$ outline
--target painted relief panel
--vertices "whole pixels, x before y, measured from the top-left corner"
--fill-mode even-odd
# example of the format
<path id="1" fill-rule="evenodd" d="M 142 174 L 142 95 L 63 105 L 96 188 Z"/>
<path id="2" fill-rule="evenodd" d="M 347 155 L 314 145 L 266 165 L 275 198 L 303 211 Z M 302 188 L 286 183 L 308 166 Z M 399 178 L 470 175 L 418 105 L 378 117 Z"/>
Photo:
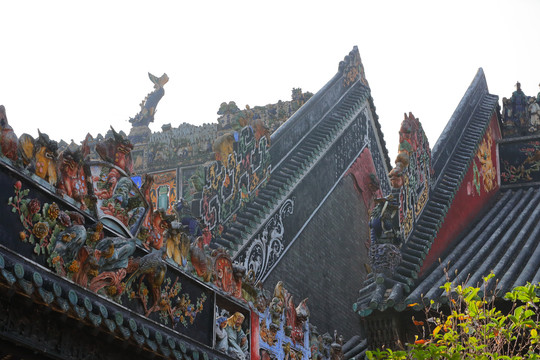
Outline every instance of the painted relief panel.
<path id="1" fill-rule="evenodd" d="M 178 199 L 177 194 L 177 173 L 176 169 L 151 174 L 154 180 L 150 190 L 150 197 L 154 210 L 163 210 L 169 215 L 173 214 L 174 206 Z"/>
<path id="2" fill-rule="evenodd" d="M 455 196 L 451 206 L 433 244 L 429 253 L 424 261 L 421 271 L 422 272 L 432 264 L 438 260 L 442 253 L 450 244 L 468 225 L 475 216 L 489 201 L 497 192 L 500 186 L 497 179 L 498 166 L 496 161 L 497 157 L 497 146 L 496 142 L 500 139 L 500 132 L 496 115 L 493 115 L 490 124 L 478 146 L 478 148 L 472 160 L 468 170 Z"/>
<path id="3" fill-rule="evenodd" d="M 274 293 L 269 305 L 266 309 L 257 309 L 257 318 L 259 326 L 259 352 L 258 356 L 261 360 L 278 359 L 311 359 L 310 338 L 307 321 L 309 314 L 309 310 L 307 304 L 308 299 L 304 299 L 296 307 L 293 297 L 284 287 L 283 283 L 280 281 L 275 285 Z"/>
<path id="4" fill-rule="evenodd" d="M 212 232 L 217 231 L 218 224 L 225 224 L 241 206 L 255 195 L 258 189 L 267 179 L 270 173 L 270 156 L 268 150 L 268 143 L 266 137 L 258 138 L 249 126 L 244 128 L 239 132 L 226 134 L 214 141 L 214 149 L 217 160 L 206 167 L 202 198 L 200 202 L 201 215 L 205 223 Z"/>
<path id="5" fill-rule="evenodd" d="M 211 290 L 183 274 L 168 267 L 165 262 L 168 253 L 163 250 L 146 253 L 137 248 L 138 239 L 110 236 L 101 222 L 90 225 L 85 224 L 88 219 L 75 211 L 67 210 L 62 203 L 56 202 L 21 181 L 14 181 L 4 176 L 0 179 L 0 184 L 5 185 L 11 183 L 12 192 L 1 212 L 2 218 L 10 220 L 9 232 L 18 235 L 7 238 L 3 245 L 17 250 L 19 254 L 50 268 L 58 275 L 69 279 L 80 286 L 99 294 L 134 311 L 184 334 L 211 347 L 213 338 L 213 321 L 214 317 L 213 294 Z"/>
<path id="6" fill-rule="evenodd" d="M 417 218 L 420 214 L 428 200 L 430 185 L 433 174 L 433 170 L 431 162 L 431 152 L 427 137 L 424 132 L 421 123 L 410 113 L 405 115 L 399 131 L 399 144 L 398 155 L 396 159 L 396 165 L 389 175 L 394 188 L 399 188 L 399 220 L 403 241 L 407 240 L 413 229 Z"/>
<path id="7" fill-rule="evenodd" d="M 496 126 L 490 126 L 486 132 L 480 144 L 471 164 L 472 168 L 472 178 L 470 178 L 470 169 L 465 179 L 467 186 L 467 194 L 470 196 L 481 196 L 484 194 L 490 193 L 495 189 L 499 187 L 498 181 L 497 154 L 496 144 L 495 140 L 497 136 Z"/>
<path id="8" fill-rule="evenodd" d="M 501 181 L 503 185 L 510 185 L 528 183 L 536 183 L 540 182 L 540 139 L 516 143 L 504 143 L 500 144 L 501 172 Z"/>
<path id="9" fill-rule="evenodd" d="M 212 342 L 212 331 L 214 312 L 212 304 L 213 293 L 202 287 L 192 280 L 186 277 L 173 274 L 165 277 L 160 289 L 154 287 L 155 280 L 150 276 L 142 279 L 135 273 L 125 279 L 123 303 L 143 314 L 184 334 L 209 346 Z"/>

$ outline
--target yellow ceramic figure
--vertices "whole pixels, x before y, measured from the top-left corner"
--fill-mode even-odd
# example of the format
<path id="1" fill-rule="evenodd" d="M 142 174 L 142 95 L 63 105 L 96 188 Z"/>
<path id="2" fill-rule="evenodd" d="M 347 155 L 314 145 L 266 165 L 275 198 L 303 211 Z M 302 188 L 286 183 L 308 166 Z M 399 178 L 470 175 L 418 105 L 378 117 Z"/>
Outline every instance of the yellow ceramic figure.
<path id="1" fill-rule="evenodd" d="M 42 178 L 46 180 L 52 185 L 56 185 L 57 181 L 57 177 L 56 166 L 54 159 L 53 153 L 44 147 L 41 147 L 35 156 L 36 163 L 35 170 L 35 174 Z"/>
<path id="2" fill-rule="evenodd" d="M 491 134 L 489 131 L 487 134 L 487 138 L 484 139 L 480 145 L 477 153 L 477 157 L 481 165 L 481 172 L 483 179 L 484 191 L 489 192 L 495 188 L 496 184 L 496 173 L 491 156 L 492 138 Z"/>

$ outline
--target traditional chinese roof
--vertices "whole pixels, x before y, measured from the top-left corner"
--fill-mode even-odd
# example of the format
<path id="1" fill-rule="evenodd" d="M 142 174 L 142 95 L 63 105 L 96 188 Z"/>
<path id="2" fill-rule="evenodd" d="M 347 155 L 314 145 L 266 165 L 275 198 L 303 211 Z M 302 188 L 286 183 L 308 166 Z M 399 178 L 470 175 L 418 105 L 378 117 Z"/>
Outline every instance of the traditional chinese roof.
<path id="1" fill-rule="evenodd" d="M 0 244 L 0 290 L 6 290 L 11 294 L 16 293 L 30 300 L 34 306 L 40 305 L 51 311 L 60 315 L 75 319 L 79 324 L 83 325 L 107 338 L 119 340 L 125 346 L 133 346 L 141 349 L 142 353 L 160 358 L 180 359 L 201 358 L 205 360 L 218 358 L 229 359 L 226 355 L 189 340 L 184 336 L 120 305 L 116 304 L 97 294 L 77 286 L 69 280 L 57 276 L 38 264 L 31 262 Z"/>
<path id="2" fill-rule="evenodd" d="M 422 301 L 434 300 L 441 303 L 449 302 L 445 292 L 440 287 L 448 281 L 452 281 L 455 285 L 478 286 L 482 285 L 483 277 L 493 271 L 498 282 L 492 280 L 484 290 L 496 290 L 501 295 L 518 286 L 524 285 L 528 282 L 535 283 L 540 282 L 540 229 L 538 225 L 540 221 L 540 192 L 538 187 L 526 187 L 518 189 L 501 190 L 494 203 L 489 206 L 489 211 L 475 220 L 471 229 L 457 239 L 455 247 L 442 259 L 440 265 L 433 269 L 415 288 L 405 299 L 405 304 L 412 304 L 417 303 L 416 308 L 421 307 Z"/>
<path id="3" fill-rule="evenodd" d="M 405 310 L 407 294 L 414 288 L 418 274 L 437 234 L 442 225 L 471 162 L 497 108 L 498 96 L 489 94 L 483 69 L 479 69 L 475 77 L 455 111 L 433 149 L 433 166 L 436 178 L 432 186 L 429 198 L 425 207 L 419 216 L 408 240 L 401 248 L 402 260 L 392 277 L 380 276 L 371 276 L 366 280 L 364 288 L 360 290 L 360 297 L 352 308 L 362 316 L 366 316 L 376 309 L 383 311 L 388 308 L 394 308 L 399 311 Z"/>
<path id="4" fill-rule="evenodd" d="M 354 360 L 364 359 L 367 349 L 367 339 L 364 338 L 357 335 L 348 340 L 343 346 L 343 360 L 356 359 Z"/>

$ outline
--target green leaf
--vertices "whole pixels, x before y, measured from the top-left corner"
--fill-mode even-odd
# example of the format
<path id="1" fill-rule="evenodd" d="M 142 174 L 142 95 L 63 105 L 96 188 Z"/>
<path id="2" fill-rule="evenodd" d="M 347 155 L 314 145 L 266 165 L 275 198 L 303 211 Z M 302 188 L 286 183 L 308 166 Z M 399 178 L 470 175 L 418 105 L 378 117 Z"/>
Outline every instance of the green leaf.
<path id="1" fill-rule="evenodd" d="M 12 213 L 15 213 L 17 210 L 14 206 L 12 209 Z"/>
<path id="2" fill-rule="evenodd" d="M 40 252 L 41 248 L 39 244 L 36 244 L 34 248 L 34 252 L 38 255 L 40 255 Z"/>

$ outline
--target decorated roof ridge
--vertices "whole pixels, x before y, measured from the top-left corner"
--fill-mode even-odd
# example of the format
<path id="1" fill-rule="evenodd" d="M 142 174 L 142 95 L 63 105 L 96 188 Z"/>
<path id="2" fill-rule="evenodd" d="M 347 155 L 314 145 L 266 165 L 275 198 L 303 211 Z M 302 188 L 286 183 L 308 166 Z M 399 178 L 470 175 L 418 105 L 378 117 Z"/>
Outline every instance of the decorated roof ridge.
<path id="1" fill-rule="evenodd" d="M 352 50 L 339 65 L 339 72 L 342 73 L 345 78 L 344 83 L 352 83 L 349 79 L 353 79 L 369 89 L 368 95 L 369 93 L 368 99 L 377 130 L 377 134 L 379 138 L 388 168 L 391 168 L 391 163 L 386 146 L 386 143 L 384 139 L 384 135 L 379 121 L 379 117 L 376 113 L 376 107 L 373 100 L 370 87 L 366 77 L 364 68 L 359 51 L 357 46 L 355 45 Z"/>
<path id="2" fill-rule="evenodd" d="M 366 279 L 364 288 L 360 290 L 360 297 L 352 308 L 362 316 L 367 316 L 375 309 L 384 310 L 389 307 L 393 307 L 397 310 L 403 310 L 405 306 L 404 302 L 405 294 L 410 292 L 413 288 L 424 260 L 439 230 L 442 225 L 456 193 L 459 188 L 482 138 L 489 125 L 490 120 L 498 105 L 498 97 L 487 93 L 487 87 L 483 73 L 480 69 L 471 86 L 467 91 L 451 120 L 455 124 L 460 124 L 461 130 L 459 134 L 447 134 L 447 139 L 453 139 L 452 146 L 455 150 L 448 154 L 448 158 L 437 177 L 429 198 L 424 208 L 420 214 L 407 242 L 403 244 L 400 250 L 401 261 L 391 276 L 370 276 Z M 477 84 L 481 91 L 474 96 L 471 95 Z M 471 113 L 465 112 L 464 107 L 469 107 Z"/>
<path id="3" fill-rule="evenodd" d="M 281 141 L 284 136 L 291 131 L 298 121 L 305 117 L 313 117 L 312 121 L 316 123 L 322 114 L 320 112 L 316 114 L 310 114 L 315 106 L 325 98 L 329 98 L 329 94 L 338 97 L 330 101 L 338 101 L 345 92 L 357 82 L 359 82 L 370 91 L 369 85 L 366 79 L 363 66 L 357 46 L 354 46 L 352 50 L 344 58 L 339 64 L 337 73 L 321 88 L 297 111 L 271 135 L 271 143 L 275 144 Z"/>
<path id="4" fill-rule="evenodd" d="M 245 204 L 244 208 L 236 214 L 236 221 L 221 234 L 221 238 L 217 239 L 217 243 L 234 252 L 236 258 L 249 245 L 252 237 L 266 225 L 266 220 L 279 208 L 281 203 L 287 199 L 302 179 L 328 150 L 345 129 L 355 118 L 369 96 L 369 89 L 360 84 L 356 83 L 350 89 L 331 110 L 326 113 L 295 146 L 295 151 L 282 158 L 279 163 L 273 165 L 271 169 L 271 175 L 265 186 L 259 190 L 257 194 Z"/>
<path id="5" fill-rule="evenodd" d="M 110 334 L 121 341 L 130 342 L 139 347 L 143 347 L 157 356 L 179 360 L 202 354 L 203 359 L 208 360 L 210 354 L 217 358 L 230 358 L 216 350 L 194 341 L 189 341 L 185 335 L 161 325 L 121 305 L 111 302 L 95 293 L 77 286 L 66 279 L 57 276 L 38 264 L 28 261 L 0 244 L 0 283 L 21 295 L 30 298 L 33 302 L 50 308 L 55 312 L 62 313 L 102 332 Z"/>
<path id="6" fill-rule="evenodd" d="M 455 144 L 465 131 L 465 129 L 472 116 L 474 108 L 479 104 L 478 100 L 484 96 L 489 95 L 487 83 L 483 69 L 479 68 L 473 80 L 467 89 L 465 93 L 433 147 L 432 152 L 433 166 L 436 174 L 441 173 L 442 169 L 455 148 Z"/>
<path id="7" fill-rule="evenodd" d="M 476 219 L 470 231 L 459 237 L 454 248 L 441 259 L 440 264 L 427 275 L 404 300 L 404 304 L 418 310 L 432 301 L 438 304 L 447 304 L 450 296 L 441 288 L 446 282 L 452 282 L 453 286 L 459 285 L 481 287 L 481 295 L 495 292 L 499 298 L 517 286 L 540 282 L 540 219 L 540 191 L 537 187 L 501 190 L 496 201 L 485 214 Z M 496 276 L 484 287 L 482 278 L 491 272 Z M 396 310 L 402 310 L 406 307 L 402 307 Z"/>
<path id="8" fill-rule="evenodd" d="M 376 106 L 374 105 L 374 101 L 372 97 L 370 91 L 368 99 L 370 107 L 372 111 L 373 116 L 377 131 L 377 135 L 378 135 L 386 163 L 386 164 L 389 169 L 393 166 L 391 166 L 391 162 L 386 145 L 386 141 L 384 139 L 384 134 L 380 123 L 378 114 L 376 112 Z"/>

